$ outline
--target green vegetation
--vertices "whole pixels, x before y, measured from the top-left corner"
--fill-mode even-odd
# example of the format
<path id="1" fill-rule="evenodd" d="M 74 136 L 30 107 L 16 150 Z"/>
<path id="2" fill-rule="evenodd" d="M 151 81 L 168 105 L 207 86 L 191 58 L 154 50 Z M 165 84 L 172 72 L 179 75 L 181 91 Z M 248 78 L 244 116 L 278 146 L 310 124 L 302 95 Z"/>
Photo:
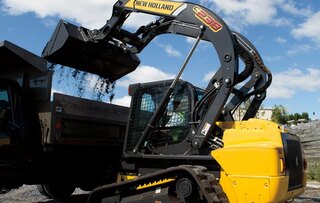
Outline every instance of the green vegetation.
<path id="1" fill-rule="evenodd" d="M 307 172 L 307 176 L 308 180 L 313 180 L 320 181 L 320 163 L 316 163 L 316 164 L 308 166 Z"/>
<path id="2" fill-rule="evenodd" d="M 288 120 L 288 113 L 286 109 L 283 105 L 275 105 L 273 108 L 272 113 L 271 120 L 277 123 L 282 124 L 286 124 Z"/>
<path id="3" fill-rule="evenodd" d="M 273 108 L 271 119 L 271 120 L 280 124 L 287 124 L 289 120 L 290 121 L 294 124 L 297 124 L 299 120 L 299 119 L 303 119 L 307 121 L 310 121 L 309 116 L 307 112 L 303 112 L 302 114 L 297 113 L 291 114 L 289 114 L 286 108 L 282 105 L 275 105 Z"/>

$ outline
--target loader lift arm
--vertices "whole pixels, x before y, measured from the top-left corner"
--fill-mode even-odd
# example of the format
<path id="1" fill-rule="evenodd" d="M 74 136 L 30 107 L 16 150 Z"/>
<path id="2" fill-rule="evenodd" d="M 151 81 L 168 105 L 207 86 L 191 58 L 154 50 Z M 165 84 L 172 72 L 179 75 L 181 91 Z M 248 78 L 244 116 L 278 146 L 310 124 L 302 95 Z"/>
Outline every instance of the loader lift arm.
<path id="1" fill-rule="evenodd" d="M 254 96 L 250 106 L 243 118 L 245 120 L 254 116 L 265 97 L 265 91 L 271 82 L 271 74 L 264 65 L 257 51 L 251 43 L 241 35 L 235 32 L 230 31 L 228 27 L 222 19 L 211 11 L 199 5 L 191 3 L 166 1 L 148 1 L 120 0 L 114 6 L 112 16 L 102 28 L 97 30 L 91 30 L 81 27 L 77 29 L 72 25 L 62 21 L 59 24 L 56 32 L 48 43 L 43 53 L 43 57 L 51 61 L 64 64 L 91 72 L 94 70 L 99 74 L 103 76 L 111 76 L 109 80 L 113 81 L 134 70 L 141 61 L 133 60 L 137 63 L 133 63 L 125 62 L 132 65 L 124 71 L 120 70 L 122 66 L 116 66 L 112 69 L 105 67 L 119 64 L 118 60 L 113 63 L 107 63 L 114 57 L 106 54 L 101 54 L 104 50 L 100 47 L 112 48 L 122 55 L 126 58 L 134 59 L 136 53 L 140 53 L 156 36 L 168 33 L 177 34 L 196 38 L 200 35 L 202 40 L 208 41 L 212 43 L 216 50 L 221 66 L 211 80 L 206 89 L 204 99 L 198 103 L 194 111 L 193 125 L 194 133 L 189 135 L 191 142 L 193 148 L 202 148 L 214 129 L 214 123 L 218 120 L 233 121 L 233 112 L 241 103 L 247 100 L 250 96 Z M 69 35 L 79 44 L 83 44 L 82 48 L 92 46 L 89 50 L 92 58 L 96 57 L 100 54 L 104 57 L 105 63 L 98 62 L 92 63 L 87 67 L 78 57 L 75 61 L 73 57 L 68 57 L 69 53 L 80 52 L 89 53 L 84 48 L 79 50 L 77 46 L 66 48 L 68 46 L 60 46 L 68 40 L 58 35 L 62 28 L 66 29 Z M 130 13 L 139 12 L 160 16 L 159 19 L 139 28 L 136 32 L 132 33 L 122 28 Z M 246 66 L 244 71 L 238 74 L 238 56 L 242 59 Z M 149 123 L 147 128 L 152 128 L 145 133 L 146 134 L 150 132 L 157 121 L 155 118 L 154 121 Z M 242 88 L 236 89 L 235 86 L 250 78 Z M 144 135 L 136 147 L 137 152 L 146 135 Z M 230 94 L 235 96 L 226 104 Z M 163 103 L 166 103 L 171 94 L 169 92 L 167 97 Z M 105 69 L 107 73 L 101 73 Z M 96 51 L 96 55 L 91 53 Z M 67 63 L 63 59 L 68 59 Z M 162 114 L 160 109 L 158 114 Z M 253 91 L 249 92 L 253 87 Z"/>
<path id="2" fill-rule="evenodd" d="M 211 11 L 199 5 L 191 3 L 164 1 L 146 1 L 120 0 L 114 5 L 112 17 L 107 22 L 105 26 L 98 30 L 91 30 L 81 27 L 75 29 L 73 25 L 61 21 L 58 26 L 57 30 L 61 32 L 65 29 L 73 40 L 84 47 L 92 46 L 90 49 L 91 56 L 95 57 L 102 52 L 101 46 L 106 46 L 105 49 L 110 48 L 110 46 L 126 58 L 132 58 L 135 54 L 140 52 L 158 35 L 169 33 L 182 35 L 196 38 L 201 35 L 201 39 L 211 42 L 216 50 L 221 66 L 210 82 L 205 93 L 205 98 L 199 104 L 195 110 L 194 125 L 195 133 L 189 136 L 192 141 L 192 147 L 197 148 L 202 148 L 214 128 L 214 124 L 218 119 L 227 120 L 232 120 L 232 111 L 242 102 L 248 99 L 248 92 L 254 85 L 256 89 L 266 89 L 264 83 L 268 80 L 254 56 L 258 54 L 251 44 L 243 36 L 230 31 L 228 27 L 222 19 Z M 83 64 L 81 58 L 68 57 L 68 54 L 76 52 L 83 52 L 87 53 L 87 50 L 79 49 L 79 45 L 72 47 L 69 42 L 68 47 L 60 45 L 68 42 L 66 38 L 59 37 L 68 35 L 61 35 L 56 31 L 43 52 L 43 57 L 56 63 L 64 63 L 62 55 L 69 60 L 66 65 L 86 70 L 100 70 L 96 72 L 100 74 L 103 68 L 110 73 L 100 75 L 111 75 L 116 72 L 118 67 L 111 69 L 107 67 L 100 66 L 95 69 L 94 64 L 101 64 L 101 62 L 91 63 L 90 66 L 83 68 Z M 132 33 L 122 28 L 125 21 L 132 12 L 138 12 L 151 14 L 160 16 L 159 19 L 139 28 L 136 32 Z M 247 117 L 251 117 L 256 111 L 263 99 L 264 91 L 260 91 L 253 103 L 250 112 Z M 246 68 L 242 73 L 238 74 L 238 55 L 245 61 L 249 61 Z M 248 78 L 252 74 L 257 75 L 241 89 L 237 91 L 234 89 L 235 85 Z M 225 107 L 227 100 L 232 92 L 236 95 L 232 101 Z M 124 75 L 133 70 L 137 67 L 132 67 L 129 71 L 120 71 Z M 115 80 L 123 75 L 116 74 Z M 237 53 L 246 53 L 246 59 L 243 55 Z M 107 57 L 106 56 L 104 60 L 111 60 Z M 252 95 L 256 94 L 257 90 L 252 93 Z M 91 53 L 96 51 L 96 55 Z M 133 66 L 138 66 L 138 62 Z M 94 49 L 95 45 L 99 48 Z M 103 63 L 111 66 L 112 64 Z M 149 125 L 153 126 L 154 122 Z M 140 148 L 138 144 L 136 148 Z"/>

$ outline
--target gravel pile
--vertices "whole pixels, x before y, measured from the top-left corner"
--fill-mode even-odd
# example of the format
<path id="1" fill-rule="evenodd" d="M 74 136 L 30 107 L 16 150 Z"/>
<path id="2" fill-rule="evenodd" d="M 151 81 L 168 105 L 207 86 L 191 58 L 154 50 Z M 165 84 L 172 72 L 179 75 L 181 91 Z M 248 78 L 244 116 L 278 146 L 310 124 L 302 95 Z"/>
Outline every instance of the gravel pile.
<path id="1" fill-rule="evenodd" d="M 318 129 L 319 129 L 320 125 L 320 120 L 314 120 L 316 121 L 312 121 L 308 123 L 303 123 L 296 125 L 290 126 L 289 129 L 290 130 L 294 133 L 298 135 L 302 135 L 307 134 Z"/>
<path id="2" fill-rule="evenodd" d="M 71 200 L 65 201 L 61 201 L 49 199 L 38 192 L 37 187 L 36 185 L 23 185 L 23 186 L 17 189 L 13 189 L 4 194 L 0 194 L 0 202 L 3 203 L 85 203 L 88 197 L 88 192 L 85 192 L 77 188 L 70 199 Z"/>
<path id="3" fill-rule="evenodd" d="M 4 203 L 29 202 L 44 202 L 48 199 L 46 197 L 40 194 L 35 186 L 34 186 L 25 185 L 17 189 L 13 189 L 8 192 L 4 194 L 0 195 L 0 202 Z"/>

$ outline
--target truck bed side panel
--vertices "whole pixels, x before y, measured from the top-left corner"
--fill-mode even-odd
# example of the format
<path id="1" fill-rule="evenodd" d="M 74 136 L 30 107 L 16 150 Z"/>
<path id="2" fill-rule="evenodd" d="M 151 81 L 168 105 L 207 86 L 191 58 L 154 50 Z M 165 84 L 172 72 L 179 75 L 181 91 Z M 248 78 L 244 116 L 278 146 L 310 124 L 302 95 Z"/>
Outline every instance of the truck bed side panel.
<path id="1" fill-rule="evenodd" d="M 55 93 L 52 109 L 52 120 L 50 136 L 46 144 L 79 145 L 94 145 L 117 146 L 122 147 L 129 112 L 129 108 L 116 105 L 99 102 Z"/>

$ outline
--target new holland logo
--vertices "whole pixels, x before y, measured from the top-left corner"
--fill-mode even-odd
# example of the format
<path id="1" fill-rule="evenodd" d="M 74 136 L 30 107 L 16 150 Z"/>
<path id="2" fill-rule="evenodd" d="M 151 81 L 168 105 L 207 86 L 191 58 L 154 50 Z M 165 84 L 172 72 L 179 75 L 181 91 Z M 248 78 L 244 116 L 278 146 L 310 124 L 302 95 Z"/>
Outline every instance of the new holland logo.
<path id="1" fill-rule="evenodd" d="M 174 6 L 172 5 L 167 4 L 163 3 L 148 2 L 144 1 L 135 1 L 135 3 L 133 3 L 137 6 L 146 7 L 157 9 L 166 10 L 172 11 L 174 8 Z"/>
<path id="2" fill-rule="evenodd" d="M 221 30 L 222 29 L 222 25 L 216 20 L 205 11 L 201 8 L 197 6 L 196 5 L 193 9 L 195 13 L 195 16 L 202 22 L 209 27 L 212 31 L 217 32 Z"/>
<path id="3" fill-rule="evenodd" d="M 149 12 L 154 13 L 164 14 L 168 15 L 172 15 L 176 16 L 177 15 L 184 10 L 187 6 L 187 4 L 179 2 L 175 2 L 156 0 L 129 0 L 126 4 L 125 6 L 131 8 L 135 9 Z"/>

